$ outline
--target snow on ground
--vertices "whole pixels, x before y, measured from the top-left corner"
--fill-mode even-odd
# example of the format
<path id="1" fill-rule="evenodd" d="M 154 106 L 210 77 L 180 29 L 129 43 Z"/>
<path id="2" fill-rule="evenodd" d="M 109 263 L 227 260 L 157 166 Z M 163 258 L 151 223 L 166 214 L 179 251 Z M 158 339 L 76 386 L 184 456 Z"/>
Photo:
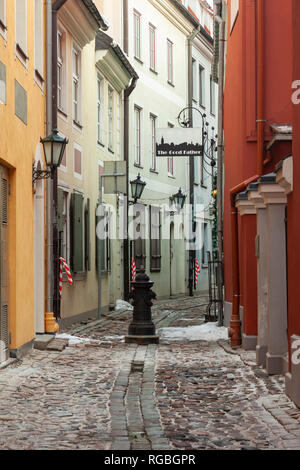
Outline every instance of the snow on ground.
<path id="1" fill-rule="evenodd" d="M 58 339 L 62 339 L 69 340 L 69 346 L 74 345 L 82 343 L 88 343 L 92 341 L 94 341 L 88 338 L 83 338 L 64 333 L 60 333 L 62 334 L 56 334 L 56 338 Z"/>
<path id="2" fill-rule="evenodd" d="M 161 339 L 166 339 L 176 341 L 196 341 L 198 340 L 215 341 L 222 339 L 228 339 L 228 329 L 225 327 L 218 327 L 216 323 L 206 323 L 199 326 L 183 327 L 177 328 L 179 327 L 161 328 L 159 331 L 159 335 Z"/>
<path id="3" fill-rule="evenodd" d="M 115 311 L 122 310 L 128 310 L 132 311 L 133 310 L 133 306 L 129 303 L 121 299 L 116 300 Z"/>

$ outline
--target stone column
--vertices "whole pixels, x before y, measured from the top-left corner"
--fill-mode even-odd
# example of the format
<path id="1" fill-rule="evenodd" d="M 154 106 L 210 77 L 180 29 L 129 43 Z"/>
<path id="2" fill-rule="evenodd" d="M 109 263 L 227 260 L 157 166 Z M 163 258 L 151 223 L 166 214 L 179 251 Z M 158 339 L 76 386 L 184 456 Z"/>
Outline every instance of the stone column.
<path id="1" fill-rule="evenodd" d="M 256 361 L 258 365 L 266 366 L 266 358 L 268 338 L 267 303 L 268 298 L 267 293 L 267 280 L 266 239 L 267 231 L 266 222 L 266 207 L 262 197 L 258 192 L 258 183 L 253 183 L 248 188 L 248 199 L 251 200 L 255 207 L 257 215 L 257 229 L 256 246 L 257 268 L 257 288 L 258 310 L 258 332 L 256 350 Z"/>
<path id="2" fill-rule="evenodd" d="M 266 206 L 266 217 L 267 235 L 266 240 L 267 294 L 268 298 L 267 303 L 268 331 L 268 349 L 266 355 L 266 369 L 269 374 L 281 374 L 284 370 L 284 365 L 283 361 L 288 349 L 287 324 L 287 282 L 286 251 L 286 238 L 285 215 L 286 203 L 287 201 L 285 192 L 280 186 L 276 184 L 276 174 L 270 174 L 262 177 L 259 181 L 258 192 L 262 197 Z"/>

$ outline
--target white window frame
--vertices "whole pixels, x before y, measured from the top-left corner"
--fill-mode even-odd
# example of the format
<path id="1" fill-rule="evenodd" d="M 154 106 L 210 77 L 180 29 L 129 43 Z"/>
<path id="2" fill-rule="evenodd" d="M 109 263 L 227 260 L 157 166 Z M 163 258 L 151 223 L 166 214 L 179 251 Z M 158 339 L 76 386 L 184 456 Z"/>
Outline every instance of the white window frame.
<path id="1" fill-rule="evenodd" d="M 79 47 L 73 42 L 72 55 L 72 91 L 73 113 L 73 122 L 76 124 L 81 126 L 81 67 L 81 51 Z M 75 67 L 75 62 L 76 64 L 76 70 Z"/>
<path id="2" fill-rule="evenodd" d="M 200 63 L 199 68 L 199 105 L 205 109 L 206 106 L 205 101 L 205 84 L 206 76 L 205 69 Z"/>
<path id="3" fill-rule="evenodd" d="M 157 70 L 157 66 L 156 47 L 156 28 L 153 24 L 149 23 L 149 52 L 150 58 L 149 56 L 150 62 L 150 70 L 154 71 L 155 73 Z"/>
<path id="4" fill-rule="evenodd" d="M 105 140 L 104 138 L 105 134 L 104 119 L 104 97 L 105 85 L 104 78 L 99 72 L 97 75 L 97 139 L 98 143 L 104 145 Z"/>
<path id="5" fill-rule="evenodd" d="M 0 6 L 1 4 L 0 15 L 0 34 L 6 39 L 7 26 L 6 25 L 7 18 L 6 13 L 6 0 L 0 0 Z M 1 13 L 1 8 L 2 10 L 2 15 Z"/>
<path id="6" fill-rule="evenodd" d="M 168 68 L 167 75 L 168 79 L 167 80 L 170 84 L 174 85 L 174 46 L 173 42 L 169 39 L 167 39 L 167 70 Z"/>
<path id="7" fill-rule="evenodd" d="M 134 161 L 135 165 L 141 166 L 141 128 L 142 114 L 142 110 L 143 109 L 136 105 L 134 107 Z"/>
<path id="8" fill-rule="evenodd" d="M 115 101 L 114 90 L 109 84 L 108 86 L 108 106 L 107 110 L 108 114 L 108 149 L 113 152 L 114 152 L 114 144 L 115 138 L 114 134 L 115 130 L 114 122 L 115 116 Z"/>
<path id="9" fill-rule="evenodd" d="M 134 28 L 133 26 L 134 36 L 134 57 L 140 60 L 141 60 L 141 15 L 138 11 L 134 9 L 133 14 Z"/>
<path id="10" fill-rule="evenodd" d="M 210 111 L 211 115 L 215 116 L 216 114 L 216 90 L 215 83 L 212 76 L 210 76 Z"/>
<path id="11" fill-rule="evenodd" d="M 192 81 L 193 79 L 192 88 L 192 97 L 195 102 L 197 102 L 197 63 L 196 59 L 192 58 Z"/>
<path id="12" fill-rule="evenodd" d="M 44 4 L 43 0 L 34 0 L 34 23 L 35 27 L 34 36 L 35 43 L 34 44 L 34 59 L 35 77 L 39 84 L 43 86 L 44 80 L 44 20 Z M 37 8 L 39 8 L 39 16 L 40 22 L 41 23 L 37 24 Z"/>
<path id="13" fill-rule="evenodd" d="M 16 55 L 20 61 L 24 66 L 27 66 L 28 58 L 27 54 L 28 42 L 28 28 L 27 24 L 28 18 L 28 11 L 27 0 L 15 0 L 15 47 Z M 24 31 L 18 31 L 18 22 L 21 18 L 23 22 L 22 25 L 24 27 Z M 21 12 L 17 13 L 20 8 L 21 2 L 23 2 L 22 6 L 24 7 Z"/>

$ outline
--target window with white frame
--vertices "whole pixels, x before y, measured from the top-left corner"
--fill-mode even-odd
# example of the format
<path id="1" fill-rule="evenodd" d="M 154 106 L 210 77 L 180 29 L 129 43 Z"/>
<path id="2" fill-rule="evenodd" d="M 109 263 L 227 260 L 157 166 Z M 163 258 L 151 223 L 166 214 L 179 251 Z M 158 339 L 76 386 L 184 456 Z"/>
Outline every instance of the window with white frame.
<path id="1" fill-rule="evenodd" d="M 43 8 L 43 0 L 35 0 L 35 48 L 34 46 L 35 52 L 35 71 L 39 79 L 42 80 L 43 74 L 43 52 L 44 42 L 43 33 L 44 29 Z"/>
<path id="2" fill-rule="evenodd" d="M 104 78 L 99 74 L 98 73 L 97 80 L 97 138 L 99 143 L 104 144 Z"/>
<path id="3" fill-rule="evenodd" d="M 114 149 L 114 90 L 109 85 L 108 90 L 108 147 L 112 152 Z"/>
<path id="4" fill-rule="evenodd" d="M 79 124 L 81 120 L 81 54 L 79 49 L 74 45 L 72 55 L 73 53 L 73 118 L 74 122 Z"/>
<path id="5" fill-rule="evenodd" d="M 192 87 L 193 99 L 195 101 L 197 101 L 197 63 L 195 59 L 192 59 L 192 77 L 193 83 Z"/>
<path id="6" fill-rule="evenodd" d="M 173 62 L 173 44 L 168 38 L 167 43 L 167 57 L 168 75 L 168 82 L 172 84 L 174 83 L 174 79 Z"/>
<path id="7" fill-rule="evenodd" d="M 151 114 L 150 115 L 151 137 L 151 170 L 156 171 L 157 169 L 156 150 L 156 123 L 157 117 Z"/>
<path id="8" fill-rule="evenodd" d="M 0 0 L 0 32 L 5 33 L 6 29 L 6 0 Z"/>
<path id="9" fill-rule="evenodd" d="M 205 107 L 205 70 L 200 64 L 199 69 L 199 104 L 200 106 Z"/>
<path id="10" fill-rule="evenodd" d="M 20 58 L 24 61 L 28 60 L 27 53 L 27 0 L 17 0 L 15 3 L 15 27 L 16 49 L 17 53 Z"/>
<path id="11" fill-rule="evenodd" d="M 74 174 L 77 178 L 82 179 L 82 149 L 79 145 L 75 143 L 74 146 Z"/>
<path id="12" fill-rule="evenodd" d="M 133 14 L 134 18 L 134 54 L 136 58 L 141 59 L 141 15 L 135 9 Z"/>
<path id="13" fill-rule="evenodd" d="M 135 134 L 134 139 L 134 160 L 135 164 L 140 165 L 141 165 L 141 111 L 142 113 L 141 108 L 140 108 L 136 106 L 134 108 L 134 130 Z"/>
<path id="14" fill-rule="evenodd" d="M 156 71 L 156 28 L 151 24 L 149 24 L 149 36 L 150 56 L 150 69 L 154 71 Z"/>
<path id="15" fill-rule="evenodd" d="M 59 28 L 57 38 L 57 49 L 58 53 L 57 64 L 57 82 L 58 92 L 57 90 L 58 108 L 59 110 L 65 112 L 66 110 L 66 34 L 63 30 Z"/>
<path id="16" fill-rule="evenodd" d="M 174 157 L 169 157 L 167 158 L 168 174 L 170 176 L 174 176 Z M 170 123 L 168 123 L 168 128 L 174 128 L 174 125 Z"/>

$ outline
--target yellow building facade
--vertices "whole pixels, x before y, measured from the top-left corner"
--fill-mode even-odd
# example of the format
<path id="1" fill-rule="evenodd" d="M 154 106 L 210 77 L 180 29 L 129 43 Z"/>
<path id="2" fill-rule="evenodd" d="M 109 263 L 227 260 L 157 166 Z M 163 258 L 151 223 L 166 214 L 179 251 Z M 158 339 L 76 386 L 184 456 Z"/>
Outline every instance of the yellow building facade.
<path id="1" fill-rule="evenodd" d="M 0 363 L 5 362 L 9 356 L 21 357 L 32 345 L 35 334 L 35 265 L 44 265 L 44 258 L 37 260 L 34 245 L 36 199 L 35 190 L 32 181 L 33 165 L 44 168 L 40 139 L 45 133 L 45 49 L 45 9 L 43 1 L 25 0 L 0 0 L 0 115 L 1 137 L 0 141 L 1 189 L 1 226 L 0 230 L 1 244 L 0 261 L 1 265 L 0 320 Z M 40 220 L 43 228 L 44 219 L 44 183 L 39 189 Z M 45 240 L 43 236 L 39 240 L 41 253 L 43 251 Z M 40 287 L 44 290 L 44 277 Z M 44 308 L 44 296 L 42 296 L 42 308 Z"/>

